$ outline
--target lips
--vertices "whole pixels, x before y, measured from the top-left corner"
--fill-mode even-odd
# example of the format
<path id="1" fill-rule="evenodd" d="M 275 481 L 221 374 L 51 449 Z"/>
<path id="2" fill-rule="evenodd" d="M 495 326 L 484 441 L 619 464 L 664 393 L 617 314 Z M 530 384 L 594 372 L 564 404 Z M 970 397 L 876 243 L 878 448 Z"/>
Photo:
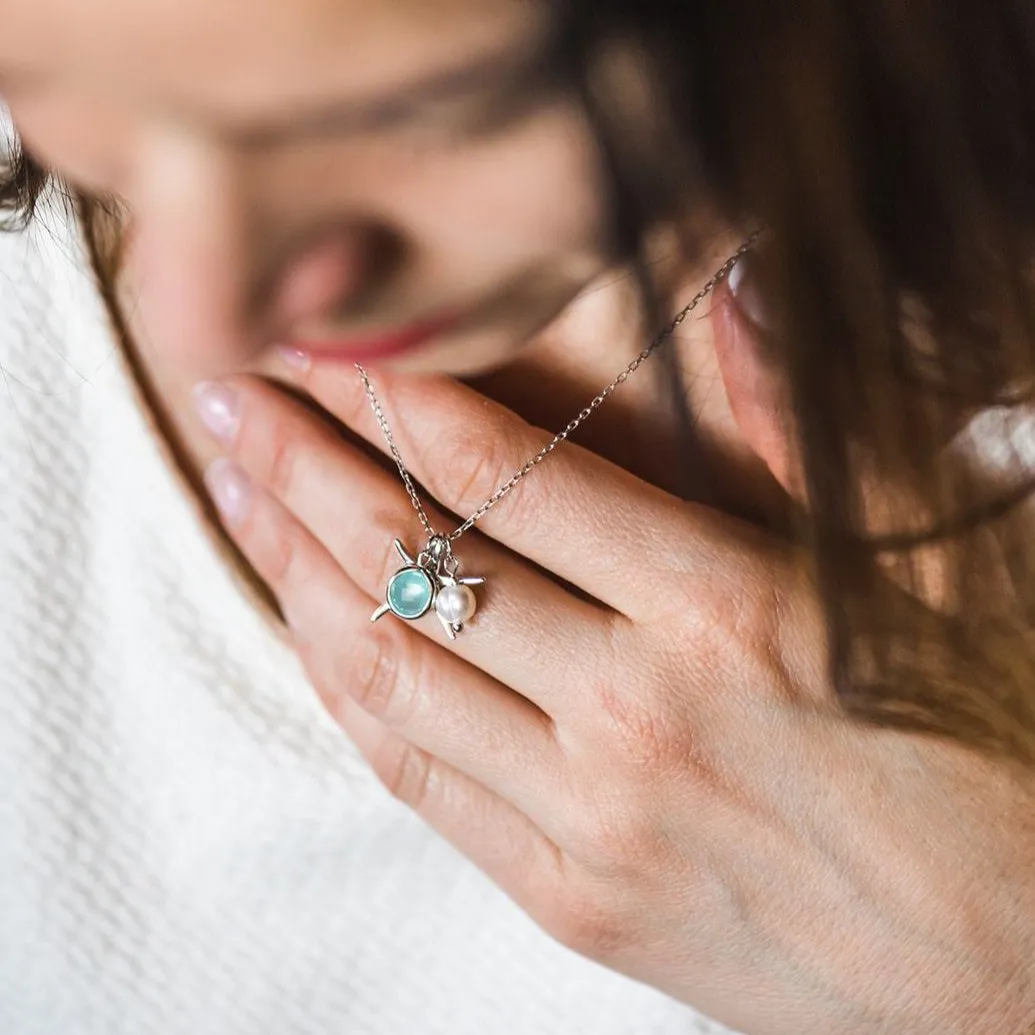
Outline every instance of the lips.
<path id="1" fill-rule="evenodd" d="M 320 337 L 303 338 L 291 341 L 291 347 L 306 354 L 315 361 L 347 362 L 356 363 L 372 362 L 402 355 L 417 351 L 459 323 L 457 314 L 451 313 L 429 320 L 402 327 L 344 338 Z"/>

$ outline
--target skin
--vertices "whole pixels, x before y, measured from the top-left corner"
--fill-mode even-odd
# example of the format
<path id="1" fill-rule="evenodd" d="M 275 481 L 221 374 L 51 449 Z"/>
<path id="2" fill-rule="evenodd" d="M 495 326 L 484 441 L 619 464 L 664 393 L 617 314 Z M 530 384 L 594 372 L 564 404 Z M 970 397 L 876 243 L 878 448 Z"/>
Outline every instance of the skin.
<path id="1" fill-rule="evenodd" d="M 194 383 L 245 369 L 273 374 L 272 342 L 393 327 L 455 306 L 465 313 L 463 328 L 394 367 L 482 376 L 481 386 L 541 423 L 560 427 L 643 346 L 634 291 L 606 252 L 600 183 L 588 129 L 568 99 L 555 93 L 511 108 L 509 117 L 498 118 L 507 77 L 485 76 L 473 91 L 414 108 L 411 118 L 364 132 L 307 129 L 321 112 L 354 109 L 435 74 L 489 63 L 495 68 L 522 67 L 548 29 L 548 5 L 504 0 L 353 2 L 167 3 L 84 5 L 20 1 L 5 11 L 0 53 L 0 87 L 29 146 L 76 183 L 122 196 L 134 215 L 122 295 L 139 343 L 181 436 L 200 469 L 215 455 L 193 420 L 189 396 Z M 757 513 L 777 496 L 767 472 L 740 438 L 729 415 L 705 324 L 694 323 L 678 343 L 691 376 L 687 386 L 704 432 L 702 464 L 723 470 L 716 500 L 729 509 Z M 675 428 L 650 370 L 634 381 L 586 429 L 584 442 L 664 484 L 679 468 Z M 687 298 L 737 242 L 718 241 L 702 270 L 675 270 L 673 297 Z M 485 213 L 492 213 L 492 234 L 485 234 Z"/>
<path id="2" fill-rule="evenodd" d="M 71 0 L 12 0 L 0 39 L 0 86 L 30 147 L 77 184 L 122 195 L 133 217 L 122 293 L 161 398 L 194 463 L 207 470 L 228 531 L 279 598 L 315 688 L 387 786 L 469 856 L 560 942 L 754 1035 L 1018 1032 L 1035 1017 L 1029 962 L 1035 955 L 1035 788 L 1032 777 L 979 759 L 955 745 L 856 726 L 843 716 L 825 679 L 823 630 L 804 559 L 775 535 L 673 495 L 674 426 L 651 379 L 632 380 L 586 429 L 589 448 L 567 445 L 459 544 L 466 573 L 488 577 L 478 617 L 455 643 L 444 642 L 437 620 L 368 622 L 398 561 L 392 538 L 413 539 L 414 517 L 399 482 L 258 373 L 292 384 L 361 437 L 384 448 L 352 371 L 323 363 L 293 369 L 275 358 L 275 343 L 392 326 L 459 304 L 464 324 L 421 354 L 378 366 L 377 381 L 407 463 L 444 509 L 468 514 L 550 437 L 535 425 L 560 426 L 643 345 L 633 289 L 608 252 L 601 187 L 586 123 L 564 95 L 542 96 L 485 129 L 485 91 L 388 127 L 347 133 L 320 120 L 329 107 L 354 106 L 440 71 L 486 60 L 499 69 L 534 52 L 548 26 L 548 6 L 507 0 L 223 0 L 153 0 L 89 6 Z M 725 292 L 676 345 L 692 377 L 687 388 L 709 452 L 724 457 L 724 504 L 765 515 L 774 485 L 792 485 L 774 385 L 756 363 L 753 333 Z M 662 227 L 655 245 L 677 311 L 706 274 L 668 262 Z M 190 389 L 218 379 L 222 420 L 194 418 Z M 715 266 L 731 246 L 717 238 Z"/>

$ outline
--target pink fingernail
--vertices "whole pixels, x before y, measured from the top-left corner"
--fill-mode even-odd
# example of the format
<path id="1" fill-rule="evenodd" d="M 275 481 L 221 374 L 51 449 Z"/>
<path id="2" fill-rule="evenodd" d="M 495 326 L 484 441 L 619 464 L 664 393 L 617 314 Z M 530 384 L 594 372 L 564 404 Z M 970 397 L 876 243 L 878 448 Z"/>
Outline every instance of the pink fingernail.
<path id="1" fill-rule="evenodd" d="M 746 320 L 760 330 L 764 331 L 770 329 L 764 305 L 752 269 L 752 261 L 749 253 L 741 257 L 732 268 L 728 277 L 728 284 L 737 307 Z"/>
<path id="2" fill-rule="evenodd" d="M 311 357 L 305 352 L 297 348 L 286 346 L 277 346 L 275 350 L 285 364 L 290 367 L 302 371 L 308 370 L 311 365 Z"/>
<path id="3" fill-rule="evenodd" d="M 216 438 L 225 443 L 231 442 L 236 435 L 240 421 L 240 411 L 238 393 L 227 385 L 213 382 L 205 382 L 194 387 L 192 395 L 194 404 L 199 417 L 205 426 Z"/>
<path id="4" fill-rule="evenodd" d="M 212 498 L 228 525 L 238 525 L 247 514 L 250 505 L 252 493 L 251 482 L 246 473 L 234 462 L 224 458 L 215 461 L 208 467 L 204 475 L 204 482 Z"/>

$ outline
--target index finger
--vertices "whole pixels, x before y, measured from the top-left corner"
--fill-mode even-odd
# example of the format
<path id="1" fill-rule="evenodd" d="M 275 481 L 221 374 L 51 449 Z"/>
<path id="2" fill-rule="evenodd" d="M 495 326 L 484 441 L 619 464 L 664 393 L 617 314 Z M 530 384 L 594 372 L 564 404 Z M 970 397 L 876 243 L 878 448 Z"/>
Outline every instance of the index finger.
<path id="1" fill-rule="evenodd" d="M 632 619 L 647 618 L 657 609 L 660 579 L 700 573 L 703 556 L 688 543 L 687 504 L 609 461 L 569 441 L 563 441 L 478 520 L 480 531 Z M 549 432 L 533 427 L 512 411 L 459 382 L 443 377 L 415 377 L 385 372 L 369 375 L 406 467 L 442 507 L 466 520 L 555 438 Z M 304 388 L 329 412 L 385 453 L 389 451 L 357 370 L 316 363 L 298 375 Z M 698 545 L 708 553 L 703 536 Z"/>

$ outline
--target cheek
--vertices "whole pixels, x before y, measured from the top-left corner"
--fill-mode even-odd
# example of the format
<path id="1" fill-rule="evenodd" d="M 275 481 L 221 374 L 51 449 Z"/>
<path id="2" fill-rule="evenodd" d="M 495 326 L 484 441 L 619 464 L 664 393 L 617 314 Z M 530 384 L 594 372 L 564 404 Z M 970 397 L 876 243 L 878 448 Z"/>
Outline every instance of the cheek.
<path id="1" fill-rule="evenodd" d="M 9 93 L 5 98 L 24 146 L 36 158 L 66 180 L 88 190 L 119 193 L 129 177 L 134 135 L 132 124 L 127 114 L 110 105 L 93 103 L 78 96 L 60 96 L 54 93 L 33 91 Z"/>

